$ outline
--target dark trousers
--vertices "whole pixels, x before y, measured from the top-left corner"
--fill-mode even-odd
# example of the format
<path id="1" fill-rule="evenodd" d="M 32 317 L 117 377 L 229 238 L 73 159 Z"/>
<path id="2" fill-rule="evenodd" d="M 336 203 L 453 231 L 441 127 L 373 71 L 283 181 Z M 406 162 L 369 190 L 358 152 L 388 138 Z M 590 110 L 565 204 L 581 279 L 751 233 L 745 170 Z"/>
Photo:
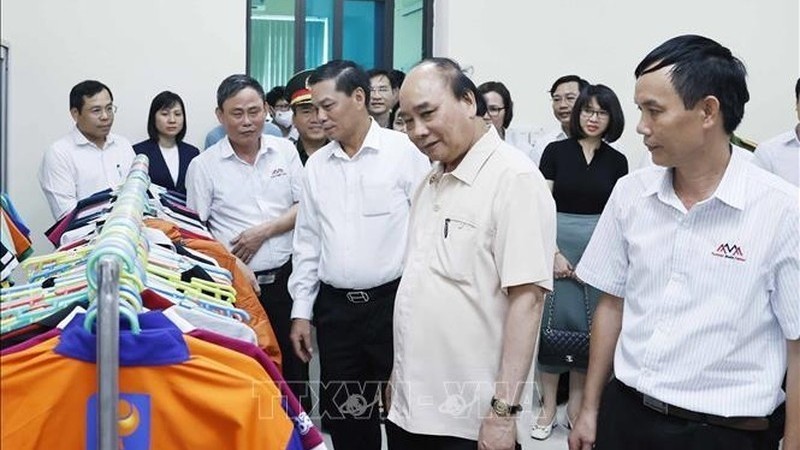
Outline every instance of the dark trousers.
<path id="1" fill-rule="evenodd" d="M 291 260 L 275 271 L 256 272 L 263 277 L 261 278 L 272 282 L 259 284 L 261 291 L 259 299 L 267 314 L 278 342 L 282 357 L 282 372 L 284 378 L 292 391 L 299 400 L 306 413 L 311 414 L 312 400 L 312 394 L 308 383 L 309 379 L 309 371 L 308 364 L 299 359 L 296 355 L 290 340 L 292 300 L 287 289 L 288 278 L 292 271 Z"/>
<path id="2" fill-rule="evenodd" d="M 614 379 L 605 387 L 598 415 L 595 450 L 676 450 L 777 450 L 782 433 L 782 429 L 784 417 L 782 406 L 770 418 L 770 429 L 763 431 L 746 431 L 702 423 L 662 414 L 645 406 L 640 398 L 633 393 L 618 380 Z"/>
<path id="3" fill-rule="evenodd" d="M 314 308 L 314 323 L 316 327 L 320 361 L 320 410 L 325 428 L 330 432 L 334 448 L 338 450 L 381 450 L 380 399 L 384 387 L 390 376 L 393 363 L 393 312 L 395 296 L 399 280 L 368 290 L 369 301 L 363 302 L 364 296 L 348 296 L 345 291 L 322 284 Z"/>
<path id="4" fill-rule="evenodd" d="M 443 436 L 416 434 L 409 432 L 389 421 L 386 421 L 386 429 L 388 445 L 388 450 L 475 450 L 479 447 L 477 441 L 461 438 L 449 436 Z M 520 450 L 521 446 L 518 442 L 514 448 Z"/>

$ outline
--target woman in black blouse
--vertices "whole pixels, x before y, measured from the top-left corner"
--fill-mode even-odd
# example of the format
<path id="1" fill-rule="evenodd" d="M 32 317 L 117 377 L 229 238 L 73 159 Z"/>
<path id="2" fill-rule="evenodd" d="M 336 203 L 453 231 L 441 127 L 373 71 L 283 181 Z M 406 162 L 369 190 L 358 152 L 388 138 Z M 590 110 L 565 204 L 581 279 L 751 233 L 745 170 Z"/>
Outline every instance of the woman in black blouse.
<path id="1" fill-rule="evenodd" d="M 599 84 L 588 86 L 582 90 L 571 113 L 569 139 L 552 143 L 545 148 L 539 167 L 553 193 L 557 210 L 557 240 L 558 250 L 554 258 L 554 311 L 552 328 L 578 331 L 587 330 L 587 306 L 592 315 L 600 293 L 597 289 L 585 285 L 575 277 L 574 270 L 584 251 L 605 205 L 617 180 L 629 172 L 626 157 L 609 145 L 621 136 L 624 126 L 624 118 L 618 98 L 610 88 Z M 539 440 L 548 438 L 556 421 L 556 396 L 559 377 L 563 373 L 570 371 L 569 403 L 567 409 L 567 427 L 575 419 L 580 409 L 585 379 L 585 369 L 563 366 L 547 366 L 538 364 L 542 387 L 543 407 L 531 430 L 531 436 Z"/>

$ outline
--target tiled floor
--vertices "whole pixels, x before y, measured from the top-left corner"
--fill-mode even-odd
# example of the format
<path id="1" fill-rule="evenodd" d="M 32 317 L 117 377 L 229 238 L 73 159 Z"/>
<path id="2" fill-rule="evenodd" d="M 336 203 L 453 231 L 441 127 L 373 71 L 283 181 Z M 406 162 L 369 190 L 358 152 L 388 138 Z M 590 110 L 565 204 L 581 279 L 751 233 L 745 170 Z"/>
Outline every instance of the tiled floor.
<path id="1" fill-rule="evenodd" d="M 549 439 L 542 441 L 538 441 L 530 438 L 528 431 L 532 421 L 533 413 L 523 413 L 517 426 L 524 427 L 526 439 L 521 442 L 523 450 L 566 450 L 568 446 L 567 442 L 568 430 L 562 427 L 556 427 Z M 332 450 L 333 448 L 329 435 L 324 435 L 326 444 L 329 450 Z M 563 414 L 563 406 L 559 408 L 559 414 Z M 384 438 L 383 450 L 386 450 L 387 448 Z"/>
<path id="2" fill-rule="evenodd" d="M 521 443 L 524 450 L 567 450 L 567 442 L 568 430 L 562 427 L 556 427 L 553 432 L 550 438 L 544 441 L 538 441 L 530 438 L 529 430 L 533 420 L 538 414 L 538 406 L 532 406 L 531 403 L 538 405 L 538 400 L 534 402 L 530 393 L 526 392 L 522 397 L 527 399 L 527 404 L 518 421 L 518 426 L 522 431 L 524 438 Z M 310 380 L 319 380 L 319 366 L 317 350 L 315 347 L 315 353 L 310 365 Z M 325 441 L 329 450 L 334 450 L 328 435 L 324 435 Z M 558 412 L 560 418 L 565 416 L 564 406 L 561 405 Z M 387 448 L 384 436 L 384 441 L 383 450 Z M 320 425 L 315 419 L 315 423 L 318 427 Z M 316 413 L 312 417 L 319 417 Z"/>

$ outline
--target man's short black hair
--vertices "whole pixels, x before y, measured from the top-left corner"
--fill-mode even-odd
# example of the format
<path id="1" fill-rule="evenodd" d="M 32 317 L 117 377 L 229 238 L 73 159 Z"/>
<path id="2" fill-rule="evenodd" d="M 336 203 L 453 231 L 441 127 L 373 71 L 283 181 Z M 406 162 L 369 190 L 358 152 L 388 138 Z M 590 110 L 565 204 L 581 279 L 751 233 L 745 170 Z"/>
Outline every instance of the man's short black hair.
<path id="1" fill-rule="evenodd" d="M 800 79 L 799 77 L 796 83 L 795 88 L 796 101 L 800 101 Z"/>
<path id="2" fill-rule="evenodd" d="M 155 121 L 156 114 L 163 109 L 170 109 L 177 105 L 179 105 L 183 113 L 183 124 L 182 128 L 176 136 L 176 142 L 182 142 L 187 130 L 187 124 L 186 109 L 180 96 L 170 91 L 164 91 L 156 95 L 152 100 L 148 117 L 147 131 L 150 138 L 155 141 L 158 141 L 159 136 Z"/>
<path id="3" fill-rule="evenodd" d="M 584 79 L 577 75 L 572 74 L 570 75 L 565 75 L 558 78 L 552 85 L 549 92 L 551 96 L 554 94 L 558 87 L 562 84 L 573 82 L 578 83 L 579 92 L 581 91 L 589 85 L 588 81 Z"/>
<path id="4" fill-rule="evenodd" d="M 105 90 L 108 92 L 113 103 L 113 95 L 110 89 L 104 84 L 95 80 L 85 80 L 75 85 L 71 90 L 69 96 L 69 100 L 70 110 L 74 108 L 81 112 L 85 102 L 85 97 L 91 97 Z"/>
<path id="5" fill-rule="evenodd" d="M 460 100 L 466 96 L 468 92 L 472 92 L 476 103 L 476 113 L 478 117 L 482 117 L 487 113 L 487 109 L 485 101 L 472 80 L 465 74 L 463 70 L 457 62 L 449 58 L 439 57 L 425 58 L 414 67 L 426 64 L 432 64 L 443 74 L 445 79 L 449 85 L 455 98 Z"/>
<path id="6" fill-rule="evenodd" d="M 288 102 L 289 100 L 286 95 L 286 90 L 284 86 L 274 86 L 270 91 L 266 93 L 265 97 L 266 101 L 270 106 L 274 108 L 277 104 L 278 101 L 282 99 Z"/>
<path id="7" fill-rule="evenodd" d="M 369 105 L 370 95 L 370 79 L 366 72 L 359 65 L 352 61 L 346 60 L 333 60 L 315 69 L 308 79 L 309 86 L 331 79 L 335 80 L 335 90 L 341 92 L 348 96 L 352 96 L 353 92 L 360 87 L 364 93 L 365 105 Z"/>
<path id="8" fill-rule="evenodd" d="M 392 77 L 392 72 L 383 69 L 379 69 L 370 69 L 367 73 L 370 80 L 375 77 L 382 76 L 386 77 L 389 82 L 392 89 L 399 89 L 400 85 L 397 79 Z"/>
<path id="9" fill-rule="evenodd" d="M 639 64 L 634 72 L 636 78 L 672 65 L 669 73 L 672 85 L 682 100 L 686 109 L 694 108 L 697 103 L 707 96 L 715 96 L 719 102 L 722 115 L 724 128 L 727 134 L 732 134 L 741 122 L 744 112 L 744 106 L 750 98 L 746 82 L 746 69 L 742 61 L 732 55 L 730 50 L 713 40 L 699 35 L 682 35 L 668 40 L 649 53 Z"/>
<path id="10" fill-rule="evenodd" d="M 601 109 L 606 111 L 609 115 L 607 127 L 602 136 L 602 139 L 610 143 L 614 142 L 620 138 L 624 129 L 624 115 L 618 98 L 611 88 L 601 84 L 589 85 L 582 90 L 573 107 L 570 118 L 569 126 L 570 136 L 579 139 L 586 137 L 580 125 L 580 120 L 581 110 L 589 106 L 592 98 L 595 98 Z"/>
<path id="11" fill-rule="evenodd" d="M 502 99 L 505 113 L 503 124 L 504 129 L 508 128 L 513 118 L 513 102 L 510 93 L 506 87 L 502 82 L 491 81 L 480 84 L 477 88 L 482 97 L 485 93 L 493 92 L 497 93 Z"/>
<path id="12" fill-rule="evenodd" d="M 217 105 L 220 110 L 222 110 L 223 102 L 236 95 L 240 91 L 246 88 L 251 88 L 255 90 L 263 100 L 264 98 L 264 91 L 260 83 L 250 76 L 243 74 L 234 74 L 224 79 L 219 86 L 217 90 Z"/>
<path id="13" fill-rule="evenodd" d="M 401 87 L 406 75 L 402 70 L 394 69 L 389 72 L 389 78 L 391 81 L 393 88 L 395 85 L 398 89 Z"/>

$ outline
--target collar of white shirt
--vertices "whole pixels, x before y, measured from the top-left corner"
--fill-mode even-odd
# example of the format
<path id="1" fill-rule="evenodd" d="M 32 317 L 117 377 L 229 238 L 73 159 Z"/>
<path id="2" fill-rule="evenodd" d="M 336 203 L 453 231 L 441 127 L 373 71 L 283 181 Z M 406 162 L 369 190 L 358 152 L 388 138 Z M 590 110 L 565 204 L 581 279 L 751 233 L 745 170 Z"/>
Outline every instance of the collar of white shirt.
<path id="1" fill-rule="evenodd" d="M 781 139 L 781 143 L 786 144 L 795 144 L 796 146 L 800 146 L 800 136 L 797 134 L 800 133 L 800 123 L 798 126 L 794 127 L 783 135 L 783 138 Z"/>
<path id="2" fill-rule="evenodd" d="M 96 147 L 95 144 L 88 140 L 88 139 L 78 128 L 76 124 L 70 132 L 73 141 L 76 146 L 90 145 Z M 106 137 L 104 148 L 114 143 L 115 139 L 113 134 L 109 133 Z"/>
<path id="3" fill-rule="evenodd" d="M 234 157 L 241 160 L 234 150 L 227 136 L 222 140 L 220 142 L 220 159 L 228 159 Z M 260 147 L 254 164 L 258 164 L 259 159 L 265 154 L 275 150 L 268 140 L 267 135 L 262 135 L 260 141 Z"/>
<path id="4" fill-rule="evenodd" d="M 745 185 L 742 181 L 749 167 L 747 162 L 743 161 L 741 155 L 734 151 L 718 186 L 712 197 L 716 198 L 728 205 L 743 211 L 746 201 Z M 684 209 L 674 190 L 672 182 L 674 169 L 661 168 L 661 170 L 654 171 L 655 175 L 641 196 L 645 197 L 656 194 L 661 202 L 673 206 L 682 211 Z"/>
<path id="5" fill-rule="evenodd" d="M 460 163 L 450 174 L 467 185 L 472 185 L 480 170 L 486 161 L 499 146 L 502 142 L 494 127 L 489 127 L 482 137 L 469 149 Z M 443 164 L 437 163 L 437 170 L 442 170 Z"/>
<path id="6" fill-rule="evenodd" d="M 331 146 L 327 149 L 328 154 L 326 155 L 330 158 L 334 157 L 342 159 L 349 160 L 358 158 L 360 154 L 366 150 L 380 151 L 382 144 L 380 133 L 384 130 L 377 123 L 375 120 L 370 117 L 370 126 L 367 134 L 365 137 L 361 147 L 352 158 L 347 155 L 341 145 L 338 141 L 332 141 L 328 144 Z"/>

